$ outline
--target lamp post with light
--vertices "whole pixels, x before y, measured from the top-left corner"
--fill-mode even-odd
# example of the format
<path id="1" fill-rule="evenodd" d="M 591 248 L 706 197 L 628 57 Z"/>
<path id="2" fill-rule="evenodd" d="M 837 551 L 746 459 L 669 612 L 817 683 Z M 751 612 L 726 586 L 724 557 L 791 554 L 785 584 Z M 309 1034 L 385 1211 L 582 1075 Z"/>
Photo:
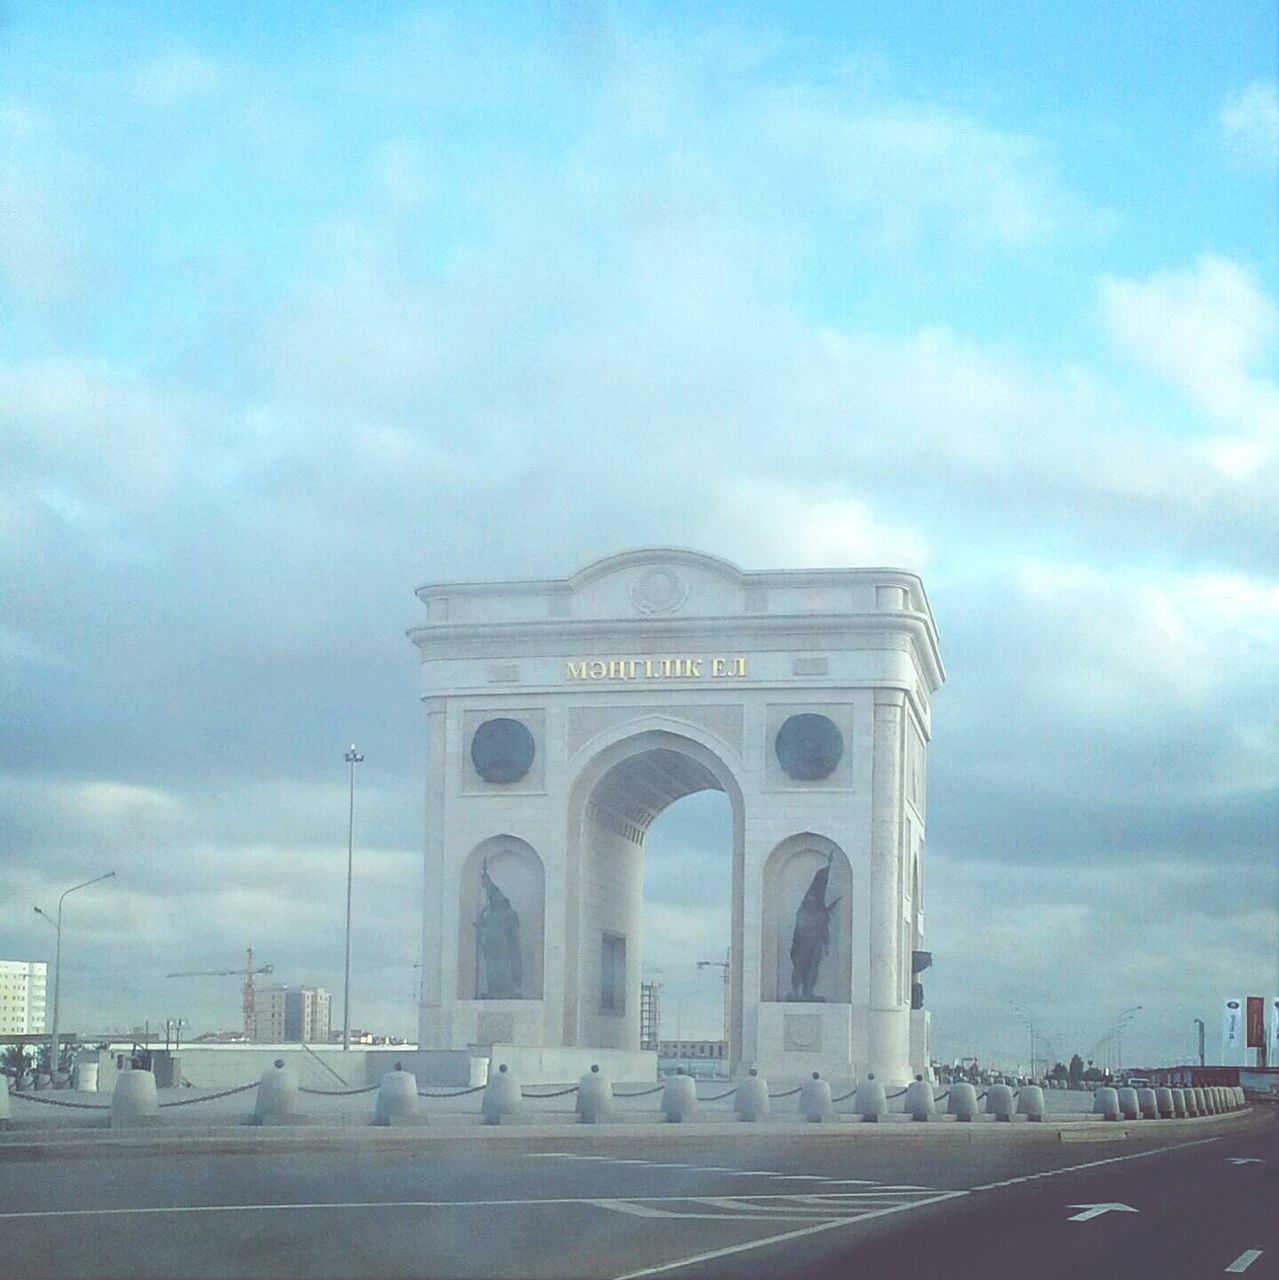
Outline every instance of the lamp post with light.
<path id="1" fill-rule="evenodd" d="M 348 856 L 346 896 L 344 1006 L 342 1042 L 343 1051 L 348 1051 L 350 1047 L 350 1009 L 349 1005 L 351 962 L 351 918 L 352 896 L 354 794 L 355 766 L 365 759 L 353 743 L 343 757 L 349 766 Z"/>
<path id="2" fill-rule="evenodd" d="M 52 925 L 56 934 L 53 1003 L 50 1042 L 50 1087 L 56 1087 L 58 1067 L 58 1053 L 60 1005 L 62 916 L 64 900 L 72 893 L 116 875 L 114 870 L 71 887 L 62 893 L 59 899 L 56 921 L 36 905 L 33 910 Z"/>

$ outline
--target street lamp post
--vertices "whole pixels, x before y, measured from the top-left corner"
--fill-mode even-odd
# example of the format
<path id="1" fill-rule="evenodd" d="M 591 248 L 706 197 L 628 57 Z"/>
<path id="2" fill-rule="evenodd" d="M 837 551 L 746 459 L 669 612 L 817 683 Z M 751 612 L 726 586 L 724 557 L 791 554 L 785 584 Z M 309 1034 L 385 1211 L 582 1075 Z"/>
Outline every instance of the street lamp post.
<path id="1" fill-rule="evenodd" d="M 346 899 L 344 1003 L 342 1047 L 345 1052 L 350 1049 L 350 1007 L 349 1003 L 351 963 L 351 916 L 352 894 L 354 793 L 355 766 L 365 759 L 353 743 L 343 758 L 348 763 L 350 779 L 348 825 L 348 857 Z"/>
<path id="2" fill-rule="evenodd" d="M 76 885 L 63 892 L 59 899 L 56 922 L 39 907 L 34 907 L 35 912 L 48 921 L 55 928 L 56 936 L 53 1005 L 50 1041 L 50 1086 L 56 1087 L 58 1064 L 58 1055 L 60 1004 L 62 915 L 64 901 L 70 894 L 116 875 L 114 870 Z"/>
<path id="3" fill-rule="evenodd" d="M 1199 1064 L 1201 1068 L 1205 1066 L 1205 1024 L 1202 1019 L 1196 1018 L 1192 1021 L 1197 1025 L 1198 1031 L 1198 1048 Z"/>
<path id="4" fill-rule="evenodd" d="M 731 957 L 723 961 L 698 960 L 697 965 L 698 969 L 718 968 L 722 971 L 723 990 L 722 999 L 722 1024 L 725 1056 L 731 1073 L 732 1066 L 730 1057 L 731 1025 Z"/>

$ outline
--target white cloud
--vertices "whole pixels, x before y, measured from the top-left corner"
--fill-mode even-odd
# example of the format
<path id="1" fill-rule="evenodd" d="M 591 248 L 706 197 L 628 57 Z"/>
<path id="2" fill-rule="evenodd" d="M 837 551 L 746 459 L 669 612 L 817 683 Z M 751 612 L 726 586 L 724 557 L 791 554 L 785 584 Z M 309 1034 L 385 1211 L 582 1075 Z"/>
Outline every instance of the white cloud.
<path id="1" fill-rule="evenodd" d="M 1274 459 L 1279 442 L 1279 383 L 1251 371 L 1273 349 L 1279 325 L 1275 304 L 1240 266 L 1224 258 L 1205 256 L 1192 269 L 1158 272 L 1145 280 L 1103 279 L 1100 288 L 1101 315 L 1115 344 L 1144 367 L 1166 379 L 1221 426 L 1235 429 L 1237 434 L 1207 442 L 1203 452 L 1225 474 L 1246 479 Z"/>
<path id="2" fill-rule="evenodd" d="M 151 108 L 170 108 L 215 95 L 222 89 L 225 78 L 224 68 L 215 60 L 194 50 L 176 50 L 140 64 L 134 71 L 134 94 L 140 102 Z"/>
<path id="3" fill-rule="evenodd" d="M 1274 81 L 1257 80 L 1227 97 L 1218 115 L 1218 125 L 1223 141 L 1231 154 L 1244 161 L 1273 168 L 1279 161 L 1279 88 Z"/>

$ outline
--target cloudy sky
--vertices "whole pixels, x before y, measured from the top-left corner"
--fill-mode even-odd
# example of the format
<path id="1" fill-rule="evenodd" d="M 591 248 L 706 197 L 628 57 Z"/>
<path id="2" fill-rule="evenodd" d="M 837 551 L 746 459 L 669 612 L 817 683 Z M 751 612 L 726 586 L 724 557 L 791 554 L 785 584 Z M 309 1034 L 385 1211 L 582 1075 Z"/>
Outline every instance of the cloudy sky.
<path id="1" fill-rule="evenodd" d="M 51 957 L 53 935 L 30 908 L 111 867 L 119 877 L 67 900 L 64 1024 L 85 1031 L 182 1015 L 195 1031 L 239 1025 L 236 979 L 166 980 L 169 970 L 235 967 L 249 943 L 280 979 L 341 988 L 347 742 L 360 744 L 353 1021 L 391 1032 L 412 1032 L 420 908 L 423 740 L 409 627 L 422 580 L 565 576 L 594 558 L 640 544 L 692 545 L 750 568 L 897 563 L 924 574 L 949 667 L 929 763 L 928 990 L 939 1054 L 1024 1059 L 1020 1004 L 1066 1054 L 1090 1050 L 1124 1008 L 1142 1005 L 1124 1043 L 1131 1061 L 1185 1060 L 1202 1016 L 1214 1044 L 1223 996 L 1277 992 L 1276 782 L 1279 778 L 1279 439 L 1275 27 L 1270 0 L 1037 3 L 580 3 L 519 5 L 4 5 L 0 34 L 0 957 Z M 647 886 L 648 958 L 667 984 L 666 1034 L 717 1032 L 718 979 L 693 967 L 727 945 L 728 851 L 722 804 L 711 795 L 677 805 L 654 831 Z"/>

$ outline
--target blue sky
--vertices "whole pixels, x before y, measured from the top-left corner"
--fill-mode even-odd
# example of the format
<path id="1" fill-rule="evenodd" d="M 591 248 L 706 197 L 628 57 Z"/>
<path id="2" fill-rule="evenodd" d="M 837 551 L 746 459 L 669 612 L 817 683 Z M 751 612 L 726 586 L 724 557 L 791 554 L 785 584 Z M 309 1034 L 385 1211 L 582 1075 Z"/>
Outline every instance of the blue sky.
<path id="1" fill-rule="evenodd" d="M 358 924 L 366 1021 L 407 1031 L 416 948 L 421 746 L 409 645 L 418 581 L 561 575 L 628 545 L 690 544 L 750 567 L 898 562 L 924 573 L 951 677 L 937 704 L 928 869 L 935 1022 L 942 1051 L 1001 1052 L 1014 1042 L 1006 1000 L 1053 1009 L 1062 1038 L 1078 1044 L 1113 1010 L 1144 1004 L 1133 1050 L 1174 1057 L 1187 1026 L 1223 994 L 1276 989 L 1275 789 L 1279 614 L 1275 15 L 1270 4 L 278 5 L 11 6 L 0 22 L 0 650 L 7 717 L 0 731 L 0 955 L 24 956 L 43 945 L 28 907 L 116 858 L 121 882 L 85 911 L 78 997 L 123 1024 L 181 1011 L 201 1024 L 234 1024 L 234 1003 L 165 987 L 169 968 L 223 967 L 252 934 L 288 978 L 339 982 L 334 937 L 345 742 L 365 748 L 369 853 Z M 668 972 L 724 945 L 727 915 L 711 901 L 680 917 L 692 867 L 719 866 L 713 805 L 690 800 L 656 831 L 649 887 Z M 716 1027 L 715 984 L 691 975 L 684 984 L 685 1033 Z M 978 946 L 1010 975 L 975 982 L 942 961 Z M 1125 968 L 1164 986 L 1146 1000 L 1113 990 Z M 102 959 L 142 937 L 142 960 Z"/>

